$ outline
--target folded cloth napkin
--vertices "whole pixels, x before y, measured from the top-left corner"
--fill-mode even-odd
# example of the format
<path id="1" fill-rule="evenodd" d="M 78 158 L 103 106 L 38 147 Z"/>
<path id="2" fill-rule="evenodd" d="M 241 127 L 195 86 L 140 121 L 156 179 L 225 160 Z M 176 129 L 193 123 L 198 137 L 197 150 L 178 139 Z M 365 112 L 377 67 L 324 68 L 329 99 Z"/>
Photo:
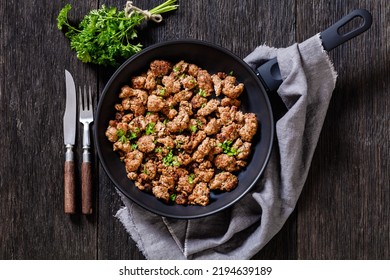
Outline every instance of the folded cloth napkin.
<path id="1" fill-rule="evenodd" d="M 276 137 L 269 162 L 263 175 L 250 192 L 232 207 L 216 214 L 203 218 L 191 220 L 179 220 L 161 217 L 148 212 L 121 195 L 124 205 L 116 214 L 141 251 L 147 259 L 249 259 L 262 249 L 267 242 L 280 230 L 294 209 L 306 179 L 331 96 L 335 86 L 337 76 L 327 54 L 322 48 L 320 36 L 316 35 L 300 44 L 295 44 L 287 48 L 277 49 L 264 46 L 259 46 L 244 59 L 252 68 L 276 56 L 283 80 L 278 93 L 288 109 L 285 115 L 276 122 Z"/>

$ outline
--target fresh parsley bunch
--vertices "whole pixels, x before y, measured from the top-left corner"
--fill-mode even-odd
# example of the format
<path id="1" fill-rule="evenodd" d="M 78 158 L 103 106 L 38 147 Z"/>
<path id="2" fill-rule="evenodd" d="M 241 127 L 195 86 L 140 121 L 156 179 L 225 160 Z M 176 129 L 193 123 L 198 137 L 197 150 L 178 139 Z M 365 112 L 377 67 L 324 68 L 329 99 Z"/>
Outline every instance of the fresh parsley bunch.
<path id="1" fill-rule="evenodd" d="M 57 18 L 57 26 L 60 31 L 66 28 L 65 36 L 69 39 L 71 48 L 76 51 L 78 59 L 85 63 L 92 63 L 105 66 L 117 66 L 119 58 L 127 58 L 140 51 L 143 46 L 139 43 L 134 43 L 134 40 L 137 36 L 137 27 L 146 19 L 142 13 L 135 11 L 127 17 L 124 10 L 119 11 L 114 7 L 106 7 L 104 4 L 100 9 L 92 10 L 83 18 L 78 27 L 73 26 L 69 23 L 68 14 L 72 7 L 69 3 L 61 9 Z M 176 0 L 167 0 L 166 2 L 148 11 L 152 15 L 160 14 L 177 9 Z"/>

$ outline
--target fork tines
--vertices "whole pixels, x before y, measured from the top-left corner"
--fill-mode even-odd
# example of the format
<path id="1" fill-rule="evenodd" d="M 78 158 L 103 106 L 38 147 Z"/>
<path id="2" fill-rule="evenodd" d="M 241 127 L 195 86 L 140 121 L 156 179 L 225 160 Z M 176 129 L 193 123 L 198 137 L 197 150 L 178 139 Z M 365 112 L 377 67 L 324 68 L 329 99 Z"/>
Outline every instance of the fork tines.
<path id="1" fill-rule="evenodd" d="M 87 92 L 87 88 L 88 87 L 84 86 L 84 92 L 83 94 L 81 86 L 79 86 L 80 100 L 80 111 L 91 110 L 92 110 L 92 91 L 90 86 L 89 85 L 88 95 Z"/>

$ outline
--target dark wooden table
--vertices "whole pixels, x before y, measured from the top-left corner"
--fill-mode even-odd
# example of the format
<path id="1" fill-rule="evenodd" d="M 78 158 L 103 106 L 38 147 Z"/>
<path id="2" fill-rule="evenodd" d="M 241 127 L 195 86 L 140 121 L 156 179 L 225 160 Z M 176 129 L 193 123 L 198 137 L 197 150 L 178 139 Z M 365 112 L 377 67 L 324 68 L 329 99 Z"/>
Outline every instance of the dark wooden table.
<path id="1" fill-rule="evenodd" d="M 167 16 L 162 24 L 148 24 L 147 30 L 141 31 L 140 40 L 144 46 L 177 38 L 196 38 L 216 43 L 244 57 L 260 44 L 283 47 L 302 41 L 323 30 L 355 8 L 365 8 L 372 12 L 374 21 L 369 31 L 332 51 L 331 56 L 339 76 L 305 186 L 296 208 L 283 228 L 255 258 L 260 259 L 390 259 L 390 142 L 390 68 L 390 5 L 388 0 L 331 1 L 325 0 L 305 1 L 243 0 L 239 1 L 205 0 L 191 1 L 179 0 L 180 8 Z M 123 8 L 125 1 L 16 1 L 5 0 L 0 2 L 0 193 L 0 259 L 143 259 L 135 244 L 114 215 L 122 205 L 118 196 L 95 155 L 93 165 L 95 196 L 95 214 L 89 217 L 80 215 L 68 216 L 63 213 L 63 170 L 64 152 L 62 122 L 65 105 L 64 69 L 69 69 L 75 78 L 76 86 L 87 84 L 93 87 L 96 102 L 114 69 L 84 64 L 78 61 L 63 33 L 56 29 L 56 18 L 59 11 L 67 2 L 74 6 L 70 15 L 76 22 L 90 10 L 105 4 Z M 162 2 L 162 0 L 135 0 L 136 4 L 146 9 Z M 81 163 L 81 152 L 78 148 L 75 161 Z M 75 174 L 80 182 L 80 168 Z"/>

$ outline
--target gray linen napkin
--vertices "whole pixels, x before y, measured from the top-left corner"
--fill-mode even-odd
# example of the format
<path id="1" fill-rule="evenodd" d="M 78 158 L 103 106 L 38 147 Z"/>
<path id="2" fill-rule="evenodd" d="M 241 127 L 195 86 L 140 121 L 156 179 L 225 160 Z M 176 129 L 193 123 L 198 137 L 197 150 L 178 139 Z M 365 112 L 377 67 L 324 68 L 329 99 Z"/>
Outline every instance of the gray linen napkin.
<path id="1" fill-rule="evenodd" d="M 261 45 L 244 59 L 252 67 L 273 57 L 277 57 L 283 80 L 278 92 L 289 110 L 276 124 L 276 139 L 267 168 L 253 190 L 231 208 L 211 216 L 194 220 L 178 220 L 165 218 L 149 213 L 121 195 L 124 205 L 116 215 L 147 259 L 249 259 L 259 251 L 281 228 L 294 209 L 306 179 L 331 96 L 335 86 L 337 75 L 326 53 L 322 47 L 320 37 L 316 35 L 300 44 L 295 44 L 285 49 L 276 49 Z"/>

